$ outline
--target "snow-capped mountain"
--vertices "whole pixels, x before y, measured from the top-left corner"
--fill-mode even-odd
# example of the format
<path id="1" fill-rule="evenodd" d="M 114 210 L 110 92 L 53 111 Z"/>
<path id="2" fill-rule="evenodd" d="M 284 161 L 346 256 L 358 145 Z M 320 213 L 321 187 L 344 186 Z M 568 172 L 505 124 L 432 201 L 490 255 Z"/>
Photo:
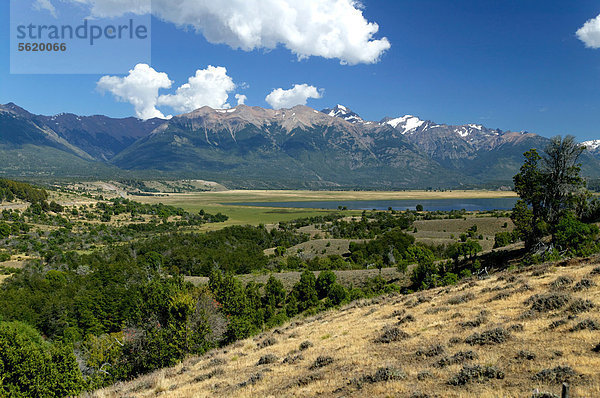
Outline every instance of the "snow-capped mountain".
<path id="1" fill-rule="evenodd" d="M 365 123 L 365 121 L 357 114 L 348 108 L 342 105 L 337 104 L 334 108 L 328 108 L 321 111 L 323 113 L 327 114 L 328 116 L 340 118 L 348 122 L 353 123 Z"/>
<path id="2" fill-rule="evenodd" d="M 587 147 L 590 150 L 598 150 L 596 149 L 600 148 L 600 140 L 590 140 L 592 141 L 588 141 L 582 142 L 582 145 Z"/>
<path id="3" fill-rule="evenodd" d="M 385 120 L 384 123 L 391 126 L 396 129 L 400 130 L 404 134 L 414 131 L 423 125 L 426 122 L 419 119 L 419 118 L 411 115 L 407 115 L 402 117 L 393 119 Z"/>
<path id="4" fill-rule="evenodd" d="M 524 152 L 532 148 L 544 149 L 549 140 L 532 133 L 499 131 L 476 124 L 455 126 L 427 121 L 411 115 L 384 119 L 380 122 L 367 121 L 343 105 L 320 112 L 306 106 L 275 110 L 241 105 L 225 110 L 205 107 L 165 120 L 112 119 L 104 116 L 82 116 L 67 114 L 52 116 L 34 115 L 12 104 L 0 105 L 0 174 L 36 175 L 42 173 L 56 176 L 93 175 L 99 166 L 107 175 L 154 171 L 181 178 L 199 178 L 215 180 L 230 187 L 247 188 L 346 188 L 393 189 L 436 187 L 456 187 L 461 185 L 495 182 L 509 183 L 522 163 Z M 600 176 L 600 161 L 590 152 L 581 157 L 585 176 Z M 600 151 L 600 141 L 585 144 Z"/>
<path id="5" fill-rule="evenodd" d="M 597 157 L 600 157 L 600 140 L 592 140 L 588 141 L 582 142 L 582 145 L 586 147 L 591 154 Z"/>

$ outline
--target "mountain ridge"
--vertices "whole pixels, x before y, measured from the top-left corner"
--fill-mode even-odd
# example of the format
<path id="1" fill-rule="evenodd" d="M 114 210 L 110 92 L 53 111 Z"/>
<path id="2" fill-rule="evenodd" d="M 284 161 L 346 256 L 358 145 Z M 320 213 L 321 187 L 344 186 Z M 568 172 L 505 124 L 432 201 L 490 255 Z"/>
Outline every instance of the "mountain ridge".
<path id="1" fill-rule="evenodd" d="M 436 123 L 410 115 L 367 122 L 344 104 L 319 111 L 303 105 L 278 110 L 242 105 L 227 109 L 213 109 L 206 106 L 170 119 L 158 119 L 112 118 L 100 115 L 82 116 L 67 113 L 51 116 L 35 115 L 11 103 L 0 106 L 0 153 L 8 148 L 15 150 L 26 144 L 41 148 L 50 147 L 65 153 L 66 157 L 89 163 L 90 168 L 101 166 L 132 174 L 155 171 L 171 176 L 213 179 L 233 187 L 370 189 L 449 188 L 500 181 L 509 182 L 522 162 L 522 153 L 533 147 L 542 148 L 549 140 L 533 133 L 503 131 L 476 124 L 457 126 Z M 600 176 L 600 154 L 590 151 L 581 159 L 585 163 L 584 172 L 590 176 Z M 19 164 L 0 165 L 0 174 L 19 174 Z"/>

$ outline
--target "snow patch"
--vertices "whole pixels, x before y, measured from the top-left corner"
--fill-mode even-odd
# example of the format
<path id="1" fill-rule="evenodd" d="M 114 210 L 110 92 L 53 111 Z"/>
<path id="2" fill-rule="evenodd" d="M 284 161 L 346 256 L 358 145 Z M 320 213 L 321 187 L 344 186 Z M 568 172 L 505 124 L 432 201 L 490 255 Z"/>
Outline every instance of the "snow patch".
<path id="1" fill-rule="evenodd" d="M 414 130 L 423 125 L 425 122 L 421 120 L 417 117 L 411 115 L 407 115 L 400 118 L 392 119 L 386 123 L 394 128 L 398 128 L 398 126 L 402 127 L 404 130 L 403 134 L 409 131 Z"/>
<path id="2" fill-rule="evenodd" d="M 594 150 L 599 148 L 600 146 L 600 140 L 592 140 L 588 141 L 582 142 L 582 145 L 586 147 L 591 150 Z"/>

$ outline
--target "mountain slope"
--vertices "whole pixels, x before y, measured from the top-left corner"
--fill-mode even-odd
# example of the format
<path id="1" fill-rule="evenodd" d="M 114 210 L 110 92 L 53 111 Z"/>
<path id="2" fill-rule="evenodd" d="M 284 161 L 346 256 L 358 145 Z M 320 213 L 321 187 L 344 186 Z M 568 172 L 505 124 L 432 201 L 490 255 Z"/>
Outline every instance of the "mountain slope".
<path id="1" fill-rule="evenodd" d="M 296 182 L 295 186 L 313 187 L 341 187 L 368 186 L 385 188 L 406 187 L 412 184 L 433 184 L 441 176 L 457 182 L 458 177 L 430 160 L 411 144 L 400 138 L 388 146 L 380 140 L 366 134 L 363 128 L 339 118 L 329 116 L 304 106 L 297 106 L 288 110 L 270 110 L 242 105 L 229 110 L 216 110 L 206 107 L 191 113 L 175 117 L 157 129 L 149 136 L 139 141 L 113 159 L 113 164 L 126 169 L 156 168 L 160 170 L 192 172 L 197 169 L 210 178 L 229 178 L 233 181 L 269 179 L 272 184 Z"/>
<path id="2" fill-rule="evenodd" d="M 134 118 L 116 119 L 99 115 L 82 117 L 72 114 L 61 114 L 52 117 L 44 116 L 36 116 L 35 119 L 48 126 L 67 141 L 85 151 L 98 160 L 109 160 L 139 139 L 146 136 L 153 130 L 164 123 L 163 119 L 152 119 L 144 121 Z"/>
<path id="3" fill-rule="evenodd" d="M 427 121 L 411 115 L 384 119 L 379 122 L 366 121 L 347 107 L 340 105 L 320 112 L 305 106 L 276 110 L 241 105 L 231 109 L 214 109 L 205 107 L 169 120 L 155 119 L 144 121 L 135 118 L 115 119 L 99 115 L 83 117 L 71 114 L 51 116 L 34 115 L 12 103 L 0 106 L 0 154 L 5 160 L 0 166 L 0 172 L 6 175 L 101 176 L 106 172 L 132 176 L 157 175 L 173 179 L 183 178 L 216 180 L 232 188 L 387 189 L 434 188 L 455 188 L 485 184 L 497 186 L 509 185 L 522 162 L 522 153 L 534 147 L 542 150 L 549 140 L 535 134 L 494 130 L 475 124 L 454 126 Z M 584 176 L 600 177 L 600 154 L 598 145 L 592 141 L 582 159 Z"/>
<path id="4" fill-rule="evenodd" d="M 572 260 L 502 273 L 483 280 L 472 279 L 458 285 L 402 296 L 390 296 L 355 302 L 339 310 L 334 310 L 306 319 L 297 319 L 281 328 L 210 352 L 201 358 L 191 358 L 175 367 L 97 392 L 92 396 L 107 398 L 126 396 L 140 398 L 161 395 L 174 397 L 257 397 L 280 396 L 311 397 L 362 397 L 377 396 L 414 397 L 531 397 L 534 390 L 559 394 L 562 381 L 570 381 L 572 396 L 597 397 L 600 390 L 600 334 L 592 327 L 600 322 L 598 312 L 589 306 L 600 306 L 600 268 L 596 257 L 590 261 Z"/>

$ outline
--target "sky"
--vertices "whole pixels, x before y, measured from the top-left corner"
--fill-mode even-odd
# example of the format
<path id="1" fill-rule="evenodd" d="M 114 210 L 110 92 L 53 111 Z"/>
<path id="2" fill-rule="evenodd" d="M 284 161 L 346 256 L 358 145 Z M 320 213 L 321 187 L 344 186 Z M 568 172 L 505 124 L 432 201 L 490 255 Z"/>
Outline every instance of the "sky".
<path id="1" fill-rule="evenodd" d="M 454 124 L 476 123 L 504 130 L 527 131 L 546 136 L 572 134 L 582 141 L 600 138 L 600 5 L 599 1 L 473 0 L 337 0 L 182 0 L 176 4 L 168 0 L 152 0 L 151 56 L 139 56 L 122 49 L 104 53 L 102 58 L 127 62 L 120 73 L 87 73 L 86 67 L 78 69 L 85 74 L 11 74 L 12 45 L 9 2 L 36 1 L 38 9 L 31 11 L 50 18 L 72 2 L 96 20 L 148 13 L 138 0 L 12 0 L 0 2 L 0 103 L 14 102 L 33 113 L 50 115 L 65 112 L 83 115 L 102 114 L 114 117 L 169 117 L 206 105 L 215 108 L 233 107 L 239 103 L 276 109 L 304 103 L 319 110 L 343 103 L 368 121 L 409 114 L 439 123 Z"/>

